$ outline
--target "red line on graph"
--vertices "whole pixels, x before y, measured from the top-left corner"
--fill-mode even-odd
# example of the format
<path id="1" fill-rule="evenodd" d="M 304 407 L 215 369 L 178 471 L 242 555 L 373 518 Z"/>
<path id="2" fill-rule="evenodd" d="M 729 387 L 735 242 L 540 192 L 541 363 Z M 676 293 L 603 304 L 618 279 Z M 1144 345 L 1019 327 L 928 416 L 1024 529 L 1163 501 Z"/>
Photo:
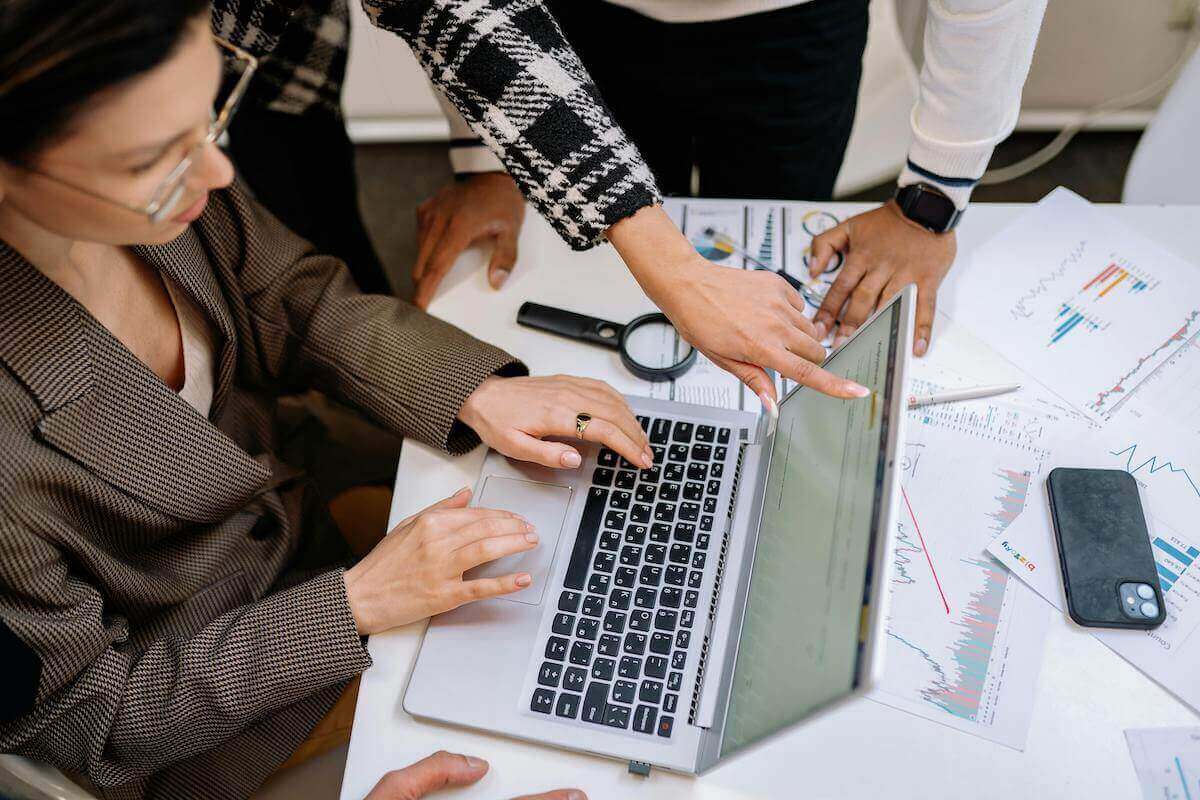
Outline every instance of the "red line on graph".
<path id="1" fill-rule="evenodd" d="M 917 531 L 924 552 L 947 614 L 950 613 L 949 605 L 937 575 L 930 556 L 929 551 L 926 545 L 918 522 L 913 511 L 905 490 L 901 486 L 902 495 L 911 518 Z"/>

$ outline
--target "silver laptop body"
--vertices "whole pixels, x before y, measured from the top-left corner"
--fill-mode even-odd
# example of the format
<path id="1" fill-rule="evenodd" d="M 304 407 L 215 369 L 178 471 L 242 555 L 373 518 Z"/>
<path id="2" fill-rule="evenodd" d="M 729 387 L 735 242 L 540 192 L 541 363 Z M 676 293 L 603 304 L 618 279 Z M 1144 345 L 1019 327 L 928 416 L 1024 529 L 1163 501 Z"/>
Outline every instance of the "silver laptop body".
<path id="1" fill-rule="evenodd" d="M 653 473 L 635 469 L 594 445 L 584 445 L 582 468 L 568 473 L 516 462 L 489 451 L 475 489 L 473 504 L 509 509 L 530 518 L 542 538 L 537 549 L 481 567 L 480 576 L 530 571 L 534 583 L 515 595 L 464 606 L 431 620 L 404 697 L 408 714 L 627 761 L 694 774 L 869 689 L 881 678 L 899 482 L 895 462 L 904 437 L 907 366 L 912 346 L 915 288 L 910 286 L 881 309 L 826 361 L 826 368 L 871 387 L 872 397 L 844 402 L 798 387 L 780 401 L 778 417 L 642 398 L 627 398 L 661 451 Z"/>

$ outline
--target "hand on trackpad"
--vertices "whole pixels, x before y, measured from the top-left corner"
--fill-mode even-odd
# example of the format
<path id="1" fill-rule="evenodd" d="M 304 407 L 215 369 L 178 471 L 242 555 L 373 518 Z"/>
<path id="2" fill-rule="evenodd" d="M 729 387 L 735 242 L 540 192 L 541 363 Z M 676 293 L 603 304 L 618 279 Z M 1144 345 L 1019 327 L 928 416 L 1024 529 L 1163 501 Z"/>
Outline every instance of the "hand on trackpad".
<path id="1" fill-rule="evenodd" d="M 531 550 L 507 556 L 472 569 L 463 575 L 467 579 L 498 577 L 523 571 L 531 575 L 533 583 L 527 588 L 500 598 L 535 605 L 541 602 L 558 543 L 564 519 L 572 497 L 571 487 L 491 475 L 486 478 L 482 489 L 474 499 L 472 506 L 507 510 L 522 515 L 532 524 L 539 537 L 539 544 Z"/>

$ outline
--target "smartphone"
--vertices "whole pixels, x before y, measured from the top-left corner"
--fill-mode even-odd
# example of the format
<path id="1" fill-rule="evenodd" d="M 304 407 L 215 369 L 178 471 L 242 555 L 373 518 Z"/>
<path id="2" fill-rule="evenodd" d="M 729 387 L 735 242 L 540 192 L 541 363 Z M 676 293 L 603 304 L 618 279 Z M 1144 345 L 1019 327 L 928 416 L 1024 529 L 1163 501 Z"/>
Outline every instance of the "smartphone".
<path id="1" fill-rule="evenodd" d="M 1047 488 L 1069 615 L 1079 625 L 1093 627 L 1152 629 L 1164 623 L 1165 611 L 1161 588 L 1137 484 L 1131 474 L 1121 470 L 1057 468 L 1049 473 Z"/>

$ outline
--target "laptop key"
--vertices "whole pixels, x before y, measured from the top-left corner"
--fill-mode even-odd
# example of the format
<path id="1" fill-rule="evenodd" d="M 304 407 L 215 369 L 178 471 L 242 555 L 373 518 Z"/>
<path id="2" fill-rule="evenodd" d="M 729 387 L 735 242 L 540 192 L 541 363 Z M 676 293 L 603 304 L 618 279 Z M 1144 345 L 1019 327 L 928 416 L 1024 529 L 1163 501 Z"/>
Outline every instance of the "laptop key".
<path id="1" fill-rule="evenodd" d="M 710 534 L 704 533 L 698 536 L 696 540 L 696 547 L 700 550 L 707 550 L 710 543 Z"/>
<path id="2" fill-rule="evenodd" d="M 583 698 L 581 720 L 596 724 L 602 724 L 609 691 L 609 684 L 597 681 L 591 681 Z"/>
<path id="3" fill-rule="evenodd" d="M 706 554 L 702 552 L 698 552 L 693 555 L 692 562 L 692 567 L 698 570 L 703 570 L 706 562 Z"/>
<path id="4" fill-rule="evenodd" d="M 625 490 L 633 489 L 636 484 L 637 476 L 633 471 L 621 470 L 616 475 L 614 482 L 614 488 Z"/>
<path id="5" fill-rule="evenodd" d="M 611 486 L 614 478 L 614 472 L 611 468 L 601 467 L 597 467 L 593 474 L 592 483 L 598 486 Z"/>
<path id="6" fill-rule="evenodd" d="M 555 711 L 555 714 L 560 717 L 574 719 L 578 712 L 581 699 L 581 695 L 563 692 L 559 697 Z"/>
<path id="7" fill-rule="evenodd" d="M 655 419 L 652 424 L 649 433 L 649 439 L 652 444 L 665 444 L 669 441 L 670 421 L 665 419 Z"/>
<path id="8" fill-rule="evenodd" d="M 656 496 L 656 487 L 647 483 L 643 483 L 638 485 L 635 491 L 635 501 L 639 503 L 651 503 L 655 502 Z"/>
<path id="9" fill-rule="evenodd" d="M 612 690 L 612 699 L 617 702 L 627 704 L 632 704 L 637 698 L 638 684 L 634 682 L 625 680 L 618 680 L 614 682 Z"/>
<path id="10" fill-rule="evenodd" d="M 552 687 L 557 687 L 563 668 L 561 664 L 547 661 L 542 664 L 538 677 L 538 683 L 543 686 Z"/>
<path id="11" fill-rule="evenodd" d="M 668 659 L 658 656 L 651 656 L 646 658 L 645 663 L 645 676 L 660 679 L 665 678 L 667 674 L 668 664 Z"/>
<path id="12" fill-rule="evenodd" d="M 612 467 L 616 465 L 618 460 L 617 454 L 612 450 L 606 447 L 602 447 L 598 455 L 597 462 L 600 466 L 608 467 Z"/>
<path id="13" fill-rule="evenodd" d="M 672 656 L 672 661 L 671 663 L 672 669 L 681 670 L 683 669 L 686 662 L 686 651 L 680 650 L 676 650 Z"/>
<path id="14" fill-rule="evenodd" d="M 682 502 L 679 507 L 679 516 L 681 520 L 692 522 L 696 521 L 699 517 L 700 507 L 698 504 L 687 502 Z"/>
<path id="15" fill-rule="evenodd" d="M 707 493 L 714 496 L 719 495 L 721 490 L 721 484 L 719 480 L 711 477 L 707 484 L 706 489 Z"/>
<path id="16" fill-rule="evenodd" d="M 666 563 L 667 550 L 666 546 L 662 544 L 651 544 L 646 548 L 645 561 L 649 564 L 660 565 Z"/>
<path id="17" fill-rule="evenodd" d="M 612 572 L 615 564 L 615 557 L 613 553 L 604 551 L 600 551 L 595 554 L 592 567 L 594 571 L 601 572 Z"/>
<path id="18" fill-rule="evenodd" d="M 627 521 L 626 515 L 623 511 L 609 510 L 604 518 L 604 524 L 606 528 L 618 530 L 622 530 L 626 527 Z"/>
<path id="19" fill-rule="evenodd" d="M 635 594 L 635 606 L 641 609 L 651 609 L 655 607 L 658 594 L 656 590 L 648 587 L 640 587 Z"/>
<path id="20" fill-rule="evenodd" d="M 641 659 L 631 656 L 622 656 L 618 665 L 618 675 L 623 678 L 636 680 L 639 676 L 641 665 Z"/>
<path id="21" fill-rule="evenodd" d="M 671 444 L 667 452 L 669 462 L 683 463 L 687 461 L 689 452 L 688 447 L 683 444 Z"/>
<path id="22" fill-rule="evenodd" d="M 710 443 L 714 441 L 716 433 L 715 427 L 711 425 L 699 425 L 696 429 L 696 433 L 695 437 L 697 441 Z"/>
<path id="23" fill-rule="evenodd" d="M 577 611 L 582 596 L 577 592 L 567 590 L 561 593 L 559 600 L 558 607 L 561 611 L 573 613 Z"/>
<path id="24" fill-rule="evenodd" d="M 728 444 L 730 439 L 730 428 L 721 428 L 718 433 L 717 440 L 720 444 Z"/>
<path id="25" fill-rule="evenodd" d="M 645 525 L 636 524 L 638 525 L 630 525 L 626 531 L 624 537 L 625 544 L 640 545 L 645 543 L 647 533 L 647 529 Z"/>
<path id="26" fill-rule="evenodd" d="M 665 633 L 656 631 L 651 636 L 649 644 L 650 652 L 660 655 L 666 655 L 670 653 L 673 642 L 673 637 Z"/>
<path id="27" fill-rule="evenodd" d="M 639 472 L 639 478 L 647 484 L 658 484 L 661 478 L 661 467 L 657 466 L 654 466 L 649 468 L 643 469 Z"/>
<path id="28" fill-rule="evenodd" d="M 714 519 L 712 515 L 705 515 L 701 517 L 700 530 L 706 532 L 711 532 L 713 527 Z"/>
<path id="29" fill-rule="evenodd" d="M 633 587 L 636 582 L 636 570 L 632 567 L 621 567 L 616 570 L 614 580 L 614 584 L 619 587 L 628 588 Z"/>
<path id="30" fill-rule="evenodd" d="M 675 524 L 674 533 L 674 537 L 676 541 L 688 543 L 692 542 L 695 536 L 696 525 L 685 522 L 679 522 Z"/>
<path id="31" fill-rule="evenodd" d="M 686 568 L 679 565 L 671 565 L 666 567 L 664 575 L 664 580 L 666 584 L 676 586 L 682 586 L 685 582 L 687 574 Z"/>
<path id="32" fill-rule="evenodd" d="M 604 724 L 608 726 L 624 729 L 628 728 L 630 713 L 630 708 L 610 703 L 606 705 Z"/>
<path id="33" fill-rule="evenodd" d="M 597 651 L 598 655 L 603 656 L 614 657 L 619 656 L 620 652 L 621 640 L 620 636 L 607 634 L 601 635 L 597 647 Z"/>
<path id="34" fill-rule="evenodd" d="M 620 560 L 622 565 L 631 566 L 637 566 L 641 561 L 641 548 L 633 545 L 626 545 L 622 547 L 620 554 Z"/>
<path id="35" fill-rule="evenodd" d="M 702 508 L 705 514 L 715 514 L 717 501 L 717 497 L 710 496 L 703 499 Z"/>
<path id="36" fill-rule="evenodd" d="M 649 522 L 651 515 L 651 506 L 639 503 L 633 505 L 630 511 L 630 521 L 639 524 Z"/>
<path id="37" fill-rule="evenodd" d="M 664 467 L 663 474 L 664 480 L 670 482 L 681 482 L 684 478 L 684 466 L 680 463 L 669 463 Z"/>
<path id="38" fill-rule="evenodd" d="M 690 643 L 690 631 L 686 630 L 679 630 L 675 636 L 675 647 L 679 648 L 686 651 Z"/>
<path id="39" fill-rule="evenodd" d="M 590 662 L 593 651 L 593 645 L 589 642 L 577 641 L 572 644 L 569 657 L 572 664 L 582 666 L 587 666 Z"/>
<path id="40" fill-rule="evenodd" d="M 650 734 L 654 732 L 657 713 L 657 709 L 647 705 L 639 705 L 636 710 L 633 717 L 633 729 L 641 733 Z"/>
<path id="41" fill-rule="evenodd" d="M 633 610 L 629 616 L 629 629 L 636 631 L 647 632 L 651 629 L 652 621 L 652 612 L 648 610 Z"/>
<path id="42" fill-rule="evenodd" d="M 711 464 L 710 473 L 711 478 L 720 480 L 723 476 L 723 472 L 724 464 L 719 462 Z"/>
<path id="43" fill-rule="evenodd" d="M 698 603 L 699 595 L 698 590 L 686 590 L 684 598 L 684 605 L 689 608 L 695 608 Z"/>
<path id="44" fill-rule="evenodd" d="M 610 611 L 605 615 L 604 622 L 604 631 L 612 633 L 623 633 L 626 621 L 626 615 L 617 611 Z"/>
<path id="45" fill-rule="evenodd" d="M 624 611 L 629 609 L 632 601 L 632 592 L 626 589 L 614 589 L 609 598 L 609 604 L 611 608 Z"/>
<path id="46" fill-rule="evenodd" d="M 693 423 L 681 421 L 676 421 L 673 426 L 672 441 L 686 443 L 691 441 L 694 427 Z"/>
<path id="47" fill-rule="evenodd" d="M 584 599 L 582 610 L 584 615 L 594 617 L 598 617 L 603 613 L 604 603 L 604 598 L 596 595 L 589 595 Z"/>
<path id="48" fill-rule="evenodd" d="M 544 688 L 539 688 L 534 692 L 530 707 L 532 711 L 545 714 L 550 714 L 554 706 L 555 692 Z"/>
<path id="49" fill-rule="evenodd" d="M 611 680 L 615 669 L 615 661 L 608 658 L 597 658 L 595 662 L 592 666 L 591 674 L 592 678 L 602 680 Z"/>
<path id="50" fill-rule="evenodd" d="M 674 714 L 673 713 L 677 710 L 678 694 L 666 694 L 663 700 L 662 707 L 665 712 Z"/>
<path id="51" fill-rule="evenodd" d="M 712 446 L 705 444 L 694 444 L 691 449 L 691 458 L 695 460 L 704 461 L 710 460 L 712 453 Z"/>
<path id="52" fill-rule="evenodd" d="M 669 559 L 674 564 L 687 564 L 691 556 L 691 548 L 688 544 L 680 543 L 671 544 Z"/>
<path id="53" fill-rule="evenodd" d="M 632 494 L 628 491 L 612 491 L 609 503 L 611 508 L 617 509 L 624 511 L 628 509 L 632 500 Z M 613 527 L 622 527 L 620 526 L 610 526 Z"/>
<path id="54" fill-rule="evenodd" d="M 563 678 L 563 689 L 578 692 L 582 692 L 586 683 L 587 671 L 579 667 L 568 667 Z"/>
<path id="55" fill-rule="evenodd" d="M 716 447 L 713 454 L 714 460 L 724 462 L 727 456 L 727 451 L 726 447 Z"/>
<path id="56" fill-rule="evenodd" d="M 673 522 L 675 515 L 675 504 L 660 502 L 655 506 L 655 520 L 659 522 Z"/>
<path id="57" fill-rule="evenodd" d="M 692 629 L 694 622 L 694 611 L 688 610 L 681 611 L 680 620 L 680 625 L 685 628 Z"/>
<path id="58" fill-rule="evenodd" d="M 671 532 L 671 525 L 664 523 L 656 523 L 651 526 L 650 533 L 650 537 L 651 541 L 659 543 L 665 543 L 669 541 Z"/>
<path id="59" fill-rule="evenodd" d="M 639 698 L 642 702 L 657 704 L 659 703 L 662 695 L 663 684 L 658 681 L 646 680 L 641 683 Z"/>
<path id="60" fill-rule="evenodd" d="M 663 606 L 670 608 L 679 608 L 682 600 L 682 594 L 681 590 L 675 587 L 668 586 L 663 588 L 660 595 L 660 599 Z"/>
<path id="61" fill-rule="evenodd" d="M 653 463 L 657 465 L 662 463 L 666 457 L 666 447 L 663 445 L 652 445 L 651 449 L 653 457 Z"/>
<path id="62" fill-rule="evenodd" d="M 667 685 L 668 690 L 675 692 L 680 690 L 682 683 L 682 672 L 671 672 L 668 678 Z"/>
<path id="63" fill-rule="evenodd" d="M 586 560 L 591 556 L 599 531 L 601 519 L 609 490 L 597 487 L 590 487 L 589 492 L 574 544 L 564 580 L 564 586 L 568 589 L 578 590 L 583 588 L 589 562 Z M 622 526 L 608 526 L 624 528 L 622 519 Z"/>
<path id="64" fill-rule="evenodd" d="M 702 572 L 696 570 L 692 570 L 689 575 L 688 580 L 688 588 L 698 589 L 701 584 L 703 576 Z M 702 553 L 696 553 L 695 556 L 700 557 L 705 555 Z"/>
<path id="65" fill-rule="evenodd" d="M 669 716 L 663 716 L 659 721 L 657 735 L 668 739 L 671 735 L 673 726 L 673 718 Z"/>
<path id="66" fill-rule="evenodd" d="M 683 491 L 683 498 L 689 501 L 700 501 L 704 495 L 704 484 L 690 481 L 684 484 Z"/>
<path id="67" fill-rule="evenodd" d="M 708 478 L 708 465 L 700 463 L 690 463 L 687 468 L 687 479 L 690 481 L 705 482 Z"/>
<path id="68" fill-rule="evenodd" d="M 624 650 L 627 654 L 636 655 L 644 655 L 648 640 L 647 636 L 643 634 L 634 632 L 630 632 L 625 635 L 624 646 Z"/>
<path id="69" fill-rule="evenodd" d="M 578 620 L 575 634 L 578 639 L 595 640 L 598 635 L 599 627 L 599 620 L 585 617 Z"/>
<path id="70" fill-rule="evenodd" d="M 655 629 L 663 631 L 673 632 L 676 628 L 677 624 L 677 612 L 664 609 L 660 609 L 655 613 L 654 625 Z"/>
<path id="71" fill-rule="evenodd" d="M 569 636 L 573 630 L 575 617 L 570 614 L 560 612 L 556 614 L 552 622 L 552 629 L 553 633 L 565 636 Z"/>
<path id="72" fill-rule="evenodd" d="M 644 586 L 656 588 L 660 585 L 662 578 L 662 567 L 651 564 L 642 565 L 639 575 L 639 582 Z"/>
<path id="73" fill-rule="evenodd" d="M 679 500 L 681 488 L 681 484 L 677 482 L 665 482 L 659 487 L 658 496 L 661 501 L 674 502 Z"/>
<path id="74" fill-rule="evenodd" d="M 606 551 L 615 552 L 619 547 L 621 539 L 619 531 L 605 530 L 601 535 L 599 539 L 599 548 Z"/>
<path id="75" fill-rule="evenodd" d="M 587 588 L 589 592 L 601 595 L 607 594 L 610 582 L 610 576 L 603 573 L 594 573 L 589 577 Z"/>
<path id="76" fill-rule="evenodd" d="M 547 641 L 545 652 L 545 658 L 557 661 L 561 661 L 565 660 L 568 646 L 568 640 L 558 636 L 551 636 Z"/>
<path id="77" fill-rule="evenodd" d="M 637 419 L 640 425 L 644 432 L 649 430 L 650 420 L 648 416 L 642 415 L 638 415 Z"/>

